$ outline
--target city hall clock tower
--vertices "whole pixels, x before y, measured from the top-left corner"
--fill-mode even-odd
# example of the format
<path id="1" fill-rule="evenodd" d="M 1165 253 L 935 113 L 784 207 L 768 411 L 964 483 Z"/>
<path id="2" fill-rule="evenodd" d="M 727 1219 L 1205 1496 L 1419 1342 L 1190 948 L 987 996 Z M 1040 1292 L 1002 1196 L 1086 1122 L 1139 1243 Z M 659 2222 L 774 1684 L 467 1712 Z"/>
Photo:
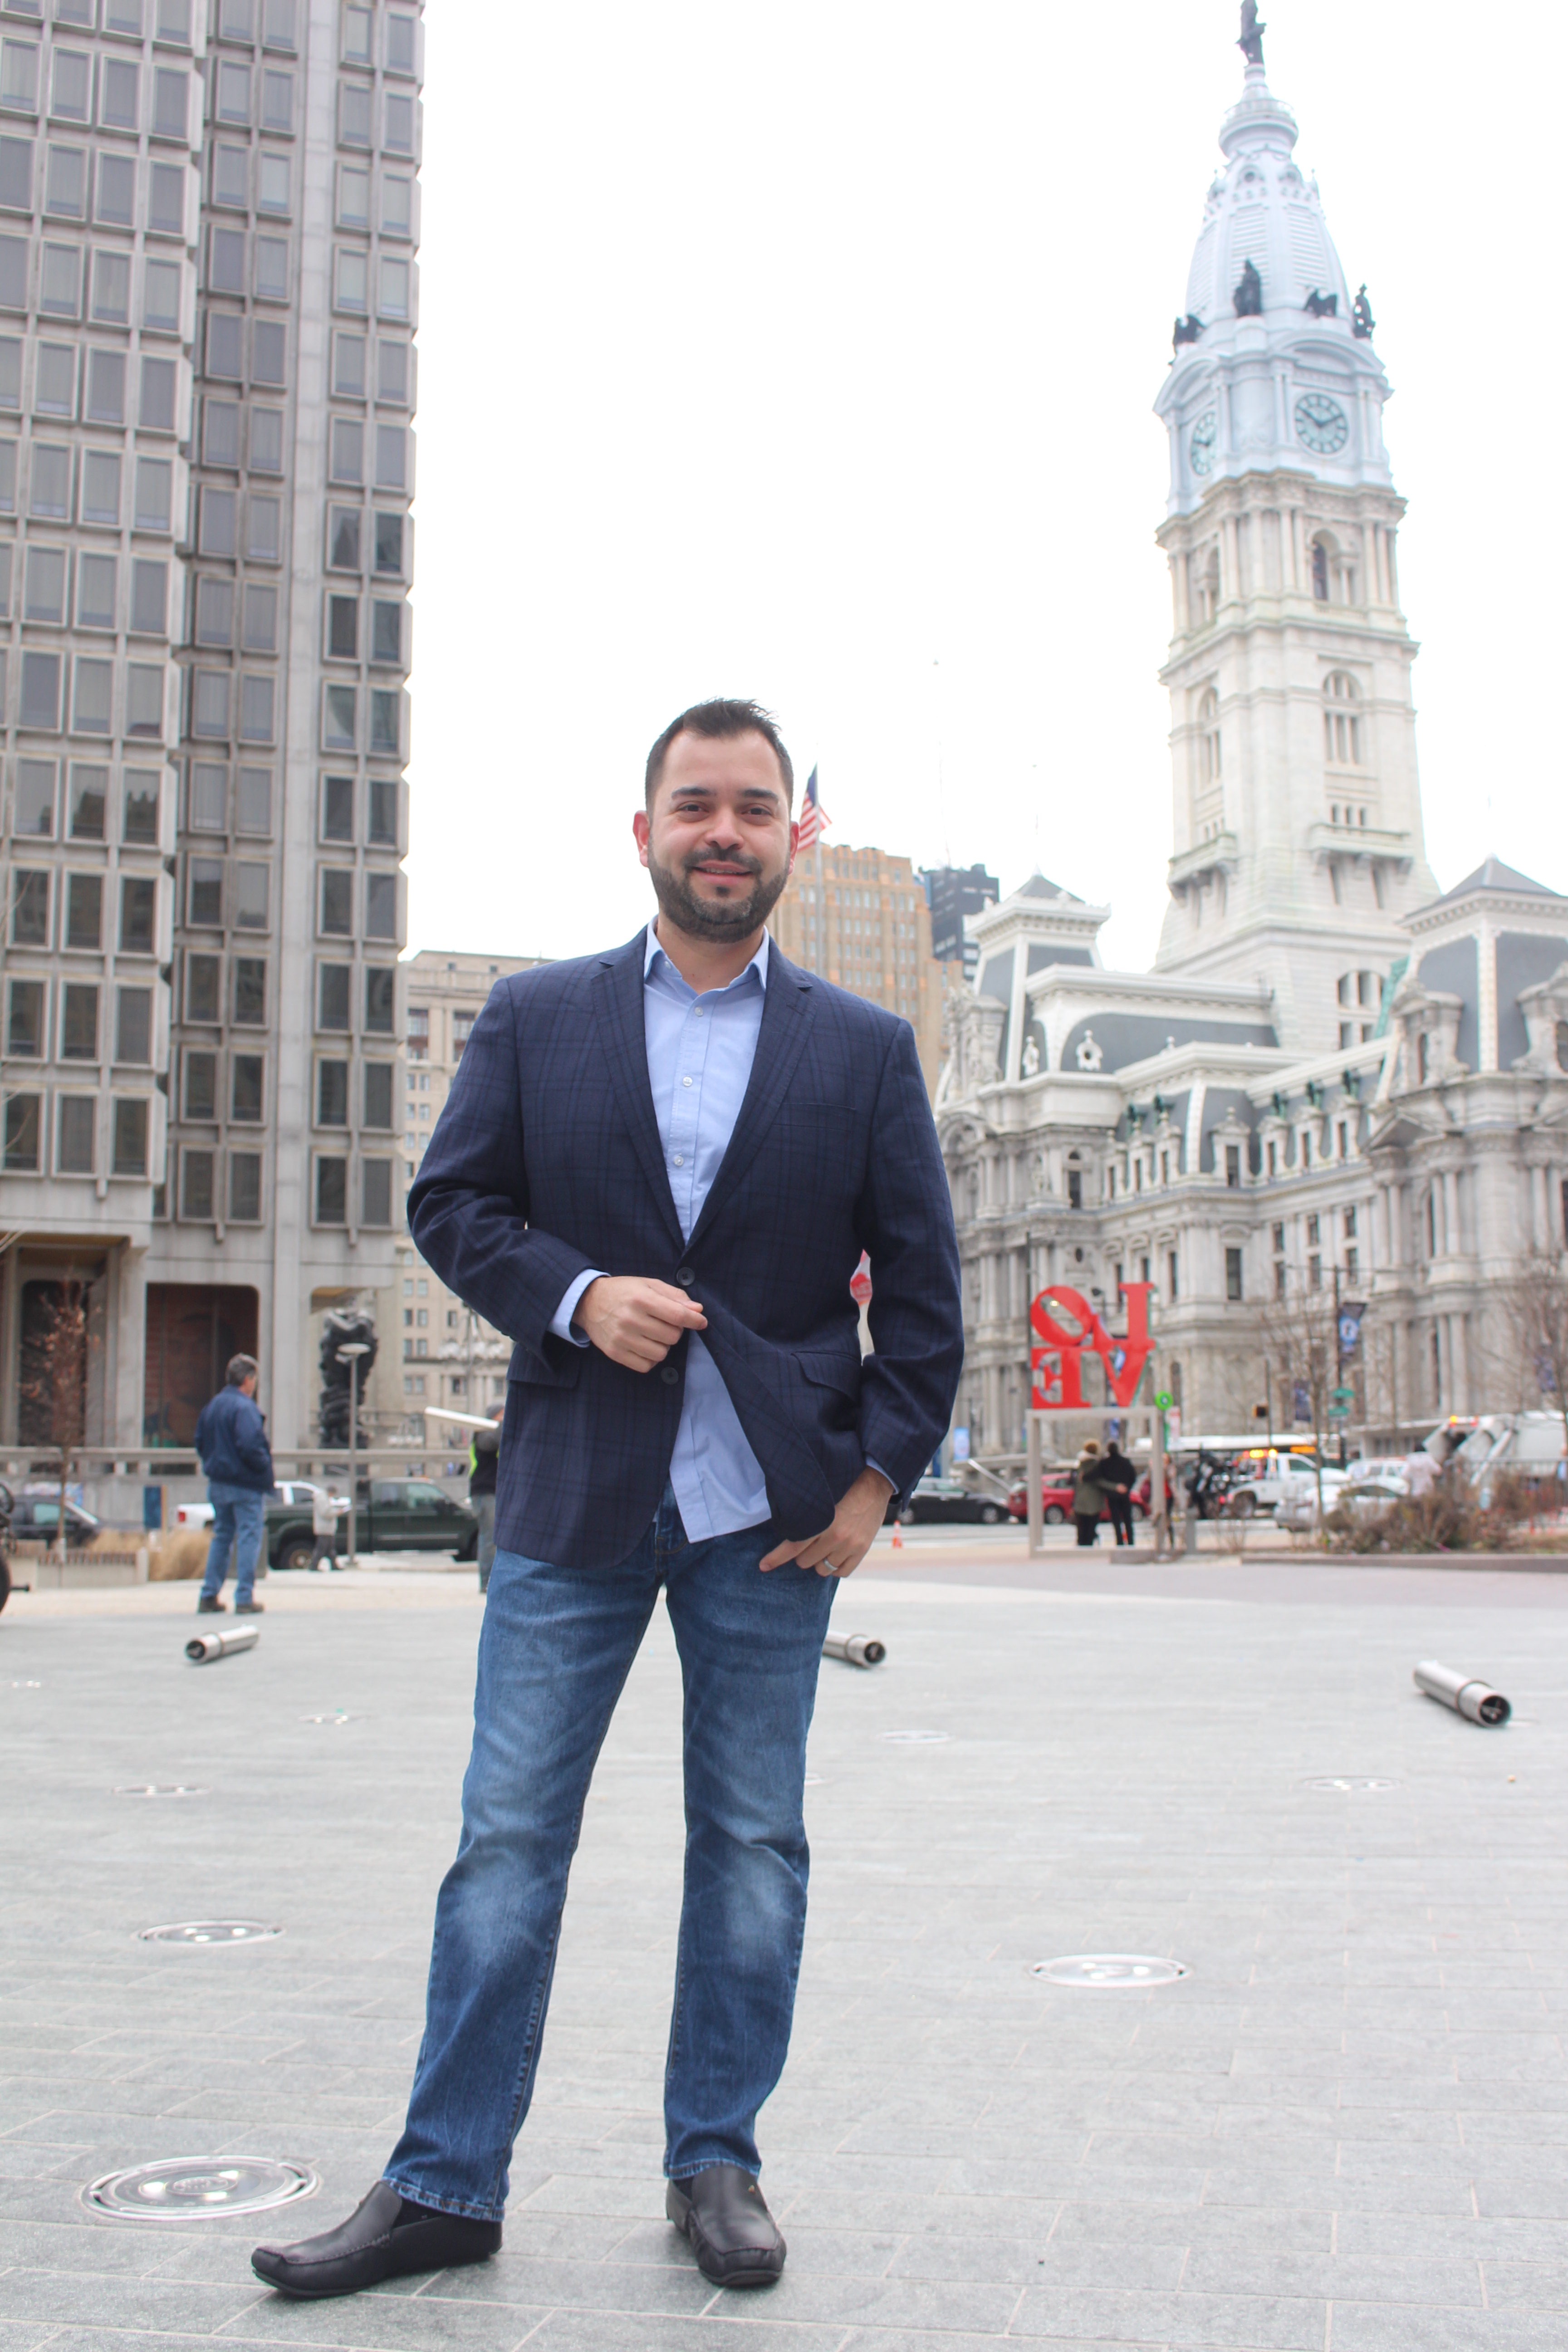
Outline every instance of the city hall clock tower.
<path id="1" fill-rule="evenodd" d="M 1171 439 L 1168 515 L 1157 536 L 1172 567 L 1174 630 L 1163 679 L 1171 693 L 1175 827 L 1158 971 L 1269 987 L 1281 1045 L 1310 1054 L 1370 1034 L 1384 978 L 1407 944 L 1403 918 L 1437 893 L 1424 850 L 1410 676 L 1415 650 L 1399 607 L 1395 535 L 1405 505 L 1394 489 L 1381 422 L 1390 388 L 1377 356 L 1365 288 L 1352 297 L 1326 225 L 1317 188 L 1294 162 L 1297 122 L 1268 88 L 1255 5 L 1243 10 L 1244 89 L 1219 131 L 1225 164 L 1210 186 L 1168 374 L 1155 405 Z"/>

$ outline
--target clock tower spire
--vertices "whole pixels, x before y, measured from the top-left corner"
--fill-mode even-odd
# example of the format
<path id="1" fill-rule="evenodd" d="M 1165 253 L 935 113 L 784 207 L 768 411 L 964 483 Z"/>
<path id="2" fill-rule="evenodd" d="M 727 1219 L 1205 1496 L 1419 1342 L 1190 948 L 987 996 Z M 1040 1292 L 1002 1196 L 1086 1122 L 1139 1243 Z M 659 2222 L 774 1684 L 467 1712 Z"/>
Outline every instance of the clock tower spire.
<path id="1" fill-rule="evenodd" d="M 1157 969 L 1219 979 L 1261 980 L 1273 990 L 1280 1043 L 1305 1051 L 1327 1049 L 1371 1026 L 1381 981 L 1405 947 L 1404 915 L 1436 894 L 1424 848 L 1410 685 L 1415 649 L 1399 609 L 1395 540 L 1405 504 L 1394 492 L 1381 424 L 1390 388 L 1374 349 L 1365 286 L 1352 298 L 1315 187 L 1295 163 L 1296 121 L 1268 87 L 1256 0 L 1242 8 L 1243 91 L 1219 131 L 1225 162 L 1209 188 L 1169 371 L 1155 405 L 1170 434 L 1171 490 L 1159 541 L 1171 561 L 1174 632 L 1163 679 L 1171 693 L 1175 846 Z"/>

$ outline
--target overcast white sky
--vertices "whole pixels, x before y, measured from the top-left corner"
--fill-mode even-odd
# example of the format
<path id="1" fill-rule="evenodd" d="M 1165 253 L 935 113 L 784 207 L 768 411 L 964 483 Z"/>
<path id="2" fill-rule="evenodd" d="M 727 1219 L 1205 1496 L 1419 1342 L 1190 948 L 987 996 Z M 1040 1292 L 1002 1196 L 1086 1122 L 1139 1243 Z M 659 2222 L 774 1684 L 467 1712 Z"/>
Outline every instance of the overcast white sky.
<path id="1" fill-rule="evenodd" d="M 755 696 L 776 711 L 802 776 L 817 761 L 834 840 L 992 868 L 1010 888 L 1032 867 L 1113 909 L 1106 960 L 1139 969 L 1156 944 L 1171 835 L 1166 699 L 1155 678 L 1170 631 L 1166 565 L 1151 537 L 1164 510 L 1166 436 L 1152 415 L 1225 110 L 1241 89 L 1236 0 L 799 0 L 783 8 L 751 0 L 437 0 L 427 9 L 410 940 L 416 946 L 571 955 L 627 937 L 649 907 L 629 835 L 647 744 L 676 710 L 711 692 Z M 1401 545 L 1431 861 L 1446 887 L 1489 850 L 1568 890 L 1561 646 L 1565 606 L 1561 132 L 1564 12 L 1531 0 L 1495 12 L 1409 0 L 1265 0 L 1269 82 L 1293 109 L 1351 285 L 1366 279 L 1395 397 L 1384 418 L 1397 486 L 1411 503 Z"/>

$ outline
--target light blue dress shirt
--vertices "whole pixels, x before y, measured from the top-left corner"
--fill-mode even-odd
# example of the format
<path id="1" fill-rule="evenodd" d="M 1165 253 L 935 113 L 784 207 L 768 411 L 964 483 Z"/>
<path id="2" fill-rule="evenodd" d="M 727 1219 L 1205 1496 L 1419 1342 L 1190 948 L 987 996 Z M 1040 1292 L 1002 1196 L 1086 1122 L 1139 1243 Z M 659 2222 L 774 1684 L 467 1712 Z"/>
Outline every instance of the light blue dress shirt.
<path id="1" fill-rule="evenodd" d="M 728 1147 L 750 1078 L 762 1022 L 770 943 L 765 931 L 754 959 L 724 988 L 697 995 L 662 950 L 650 922 L 645 961 L 645 1035 L 649 1081 L 670 1191 L 684 1237 L 689 1239 Z M 713 1359 L 698 1334 L 688 1338 L 684 1399 L 669 1473 L 688 1540 L 700 1541 L 760 1524 L 769 1517 L 765 1481 Z M 556 1337 L 587 1345 L 570 1319 L 584 1290 L 604 1270 L 591 1269 L 574 1278 L 549 1327 Z"/>

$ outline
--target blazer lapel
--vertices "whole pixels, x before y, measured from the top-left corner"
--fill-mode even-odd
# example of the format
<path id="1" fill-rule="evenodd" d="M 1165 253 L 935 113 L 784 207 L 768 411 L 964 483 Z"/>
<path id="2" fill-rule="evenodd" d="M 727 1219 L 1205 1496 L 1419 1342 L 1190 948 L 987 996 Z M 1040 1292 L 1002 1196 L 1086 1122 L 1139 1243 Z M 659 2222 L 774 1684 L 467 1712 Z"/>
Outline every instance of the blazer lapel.
<path id="1" fill-rule="evenodd" d="M 808 977 L 786 961 L 772 942 L 763 1011 L 750 1079 L 729 1144 L 687 1247 L 694 1248 L 728 1202 L 761 1147 L 782 1106 L 815 1017 L 814 992 Z"/>
<path id="2" fill-rule="evenodd" d="M 599 1033 L 608 1064 L 613 1088 L 640 1165 L 678 1252 L 685 1248 L 665 1168 L 648 1076 L 644 1011 L 644 968 L 647 937 L 643 930 L 623 950 L 601 959 L 592 982 Z"/>

